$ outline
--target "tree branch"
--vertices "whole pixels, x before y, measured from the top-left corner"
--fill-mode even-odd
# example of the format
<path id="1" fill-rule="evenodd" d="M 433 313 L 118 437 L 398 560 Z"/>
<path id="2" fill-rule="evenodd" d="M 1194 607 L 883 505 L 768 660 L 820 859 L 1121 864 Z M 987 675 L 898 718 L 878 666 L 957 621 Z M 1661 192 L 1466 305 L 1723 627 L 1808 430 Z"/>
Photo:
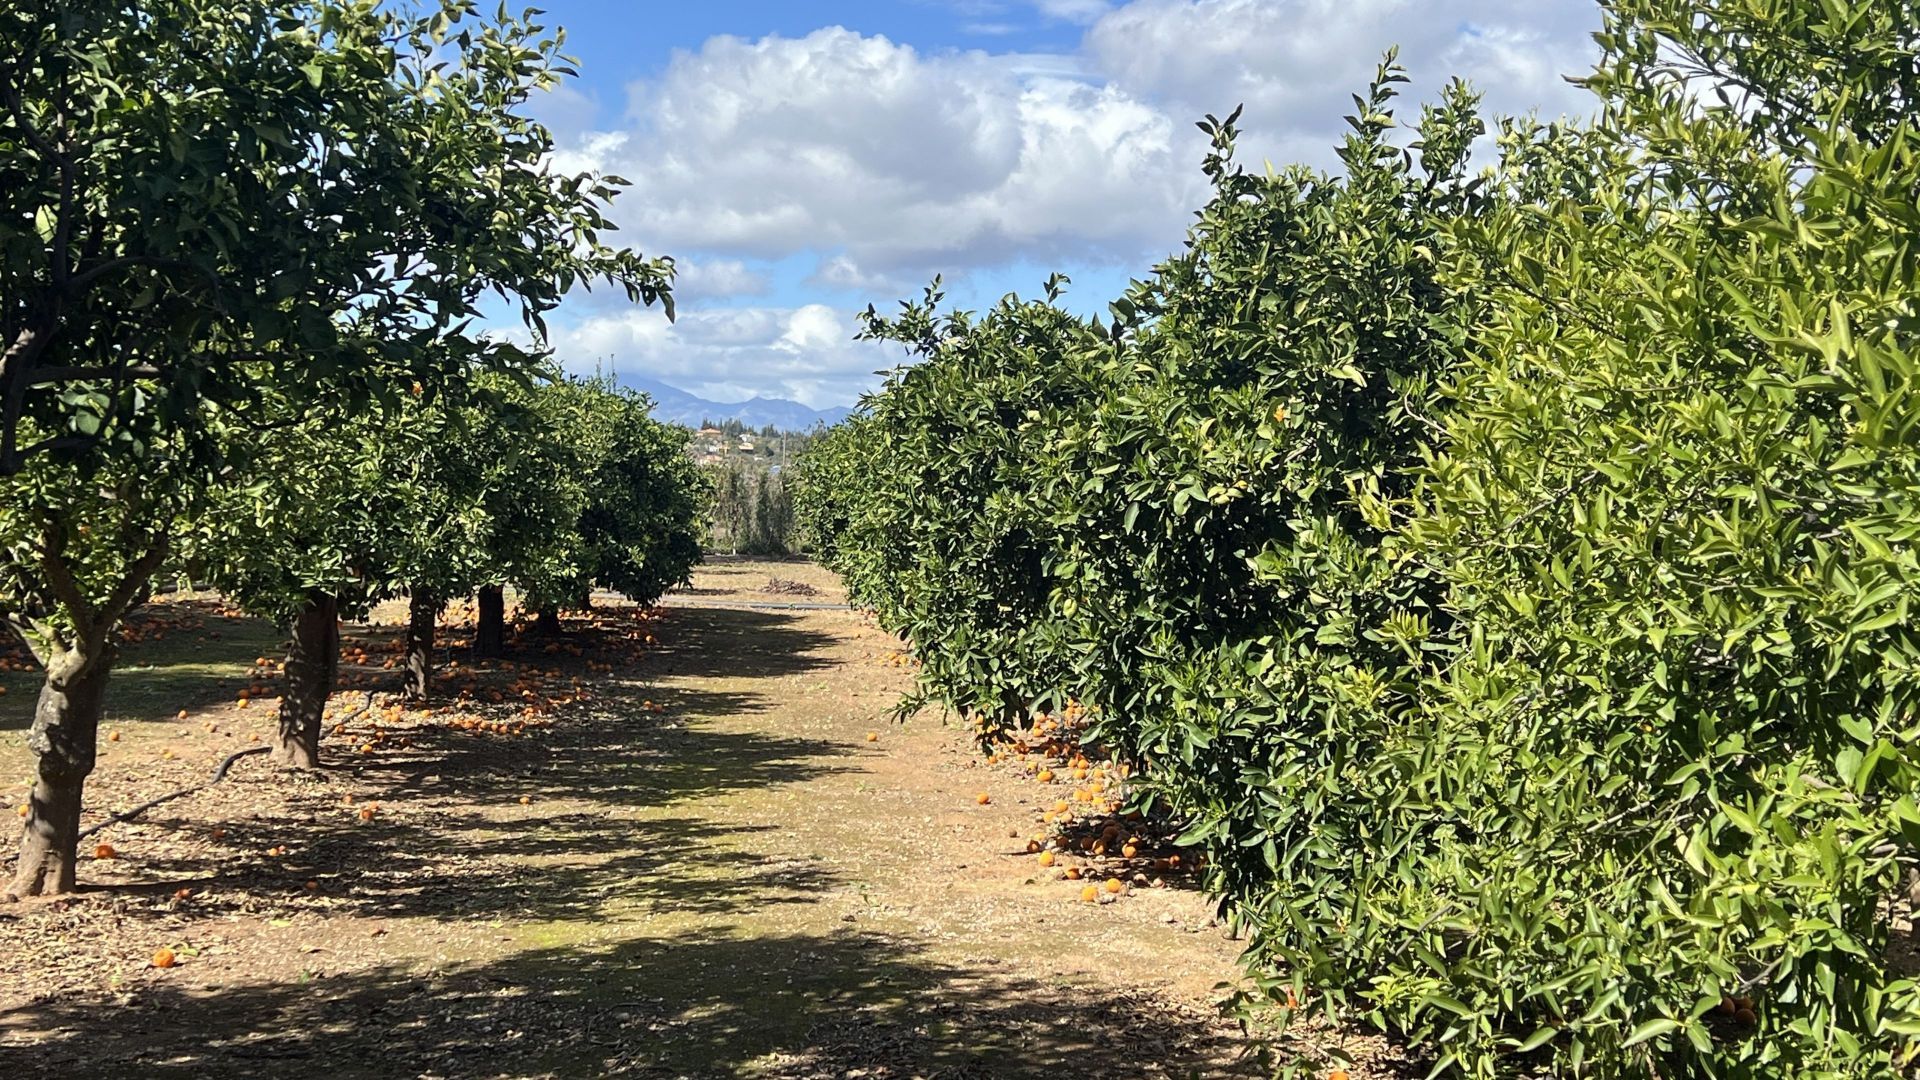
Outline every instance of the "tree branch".
<path id="1" fill-rule="evenodd" d="M 65 541 L 58 531 L 50 527 L 42 531 L 42 560 L 48 585 L 56 600 L 69 609 L 77 630 L 82 638 L 90 637 L 89 629 L 95 621 L 95 612 L 87 600 L 65 559 Z"/>

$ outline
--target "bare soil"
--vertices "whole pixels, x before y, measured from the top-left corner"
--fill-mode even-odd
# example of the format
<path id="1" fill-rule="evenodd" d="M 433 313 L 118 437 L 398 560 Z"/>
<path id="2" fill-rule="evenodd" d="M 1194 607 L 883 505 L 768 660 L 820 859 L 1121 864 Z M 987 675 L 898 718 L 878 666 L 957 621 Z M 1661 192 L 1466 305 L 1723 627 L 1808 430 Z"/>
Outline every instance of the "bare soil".
<path id="1" fill-rule="evenodd" d="M 965 730 L 928 715 L 896 727 L 886 716 L 912 678 L 892 640 L 843 607 L 837 581 L 811 564 L 724 560 L 708 567 L 657 616 L 621 607 L 571 619 L 561 642 L 520 637 L 505 664 L 471 663 L 456 625 L 445 654 L 458 662 L 432 711 L 388 709 L 395 625 L 348 627 L 350 689 L 338 697 L 322 773 L 282 774 L 259 754 L 236 762 L 227 780 L 99 832 L 114 856 L 86 864 L 80 896 L 0 907 L 0 1072 L 10 1077 L 244 1076 L 291 1068 L 331 1077 L 745 1076 L 749 1077 L 1268 1076 L 1274 1051 L 1217 1008 L 1237 980 L 1237 946 L 1214 921 L 1209 903 L 1177 874 L 1086 904 L 1078 882 L 1041 870 L 1025 846 L 1059 790 L 1014 767 L 984 763 Z M 117 679 L 87 820 L 205 780 L 216 763 L 269 731 L 274 683 L 253 662 L 279 653 L 275 634 L 204 599 L 164 607 Z M 32 675 L 0 673 L 0 778 L 24 778 Z M 1347 1040 L 1345 1050 L 1371 1060 L 1378 1049 Z M 170 969 L 151 962 L 162 947 L 178 957 Z"/>

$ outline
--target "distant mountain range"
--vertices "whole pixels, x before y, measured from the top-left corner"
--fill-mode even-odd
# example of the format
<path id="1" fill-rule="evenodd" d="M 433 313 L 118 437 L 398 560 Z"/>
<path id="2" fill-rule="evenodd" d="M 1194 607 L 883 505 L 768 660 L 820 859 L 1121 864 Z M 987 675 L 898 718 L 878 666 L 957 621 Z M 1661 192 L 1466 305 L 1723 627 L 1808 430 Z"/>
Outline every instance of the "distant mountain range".
<path id="1" fill-rule="evenodd" d="M 830 426 L 849 416 L 852 410 L 847 408 L 812 409 L 800 403 L 786 399 L 755 397 L 743 402 L 725 403 L 708 400 L 652 379 L 633 375 L 621 375 L 623 385 L 647 393 L 654 401 L 653 415 L 656 419 L 697 429 L 703 420 L 718 423 L 733 419 L 753 430 L 770 425 L 781 431 L 805 432 L 820 424 Z"/>

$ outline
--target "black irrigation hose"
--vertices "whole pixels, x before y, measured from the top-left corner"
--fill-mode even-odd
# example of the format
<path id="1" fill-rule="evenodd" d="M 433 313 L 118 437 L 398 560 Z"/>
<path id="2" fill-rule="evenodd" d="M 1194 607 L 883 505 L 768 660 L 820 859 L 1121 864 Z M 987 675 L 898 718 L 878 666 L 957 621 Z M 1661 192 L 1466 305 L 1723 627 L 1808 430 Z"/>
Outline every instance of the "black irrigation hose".
<path id="1" fill-rule="evenodd" d="M 223 781 L 232 765 L 242 757 L 266 752 L 272 747 L 260 746 L 236 751 L 221 761 L 207 782 L 178 790 L 151 800 L 132 809 L 110 815 L 107 819 L 78 833 L 77 840 L 82 840 L 110 826 L 125 822 L 165 803 L 205 789 Z M 365 703 L 359 708 L 337 719 L 338 724 L 348 722 L 368 713 L 373 708 L 374 694 L 368 691 Z"/>

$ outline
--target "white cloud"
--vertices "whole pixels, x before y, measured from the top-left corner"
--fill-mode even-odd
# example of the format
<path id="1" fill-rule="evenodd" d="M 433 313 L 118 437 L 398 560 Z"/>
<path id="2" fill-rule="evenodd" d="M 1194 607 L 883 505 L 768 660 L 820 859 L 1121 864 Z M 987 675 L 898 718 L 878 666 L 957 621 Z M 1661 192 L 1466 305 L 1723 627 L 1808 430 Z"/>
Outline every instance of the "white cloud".
<path id="1" fill-rule="evenodd" d="M 996 29 L 1047 19 L 1086 26 L 1079 48 L 1051 53 L 925 52 L 834 26 L 797 38 L 715 38 L 674 56 L 654 78 L 629 88 L 628 116 L 618 131 L 590 131 L 579 124 L 584 99 L 555 98 L 548 104 L 564 136 L 559 168 L 616 172 L 634 183 L 613 208 L 628 243 L 680 257 L 681 324 L 591 300 L 568 304 L 573 327 L 556 335 L 561 355 L 590 366 L 599 356 L 710 397 L 790 396 L 815 405 L 848 403 L 898 353 L 854 342 L 848 313 L 794 301 L 813 289 L 888 305 L 938 273 L 993 295 L 1016 266 L 1024 288 L 1036 267 L 1143 269 L 1175 247 L 1206 192 L 1198 167 L 1205 145 L 1192 120 L 1246 103 L 1241 160 L 1331 164 L 1353 102 L 1387 46 L 1398 43 L 1414 81 L 1401 102 L 1405 121 L 1455 73 L 1472 80 L 1495 112 L 1587 112 L 1588 98 L 1561 78 L 1590 68 L 1598 9 L 1584 0 L 948 0 L 959 16 Z M 712 303 L 773 294 L 780 303 L 715 311 Z"/>
<path id="2" fill-rule="evenodd" d="M 1196 194 L 1193 143 L 1172 117 L 1114 87 L 1091 85 L 1056 73 L 1078 67 L 1074 61 L 976 52 L 927 56 L 894 42 L 835 28 L 796 39 L 712 39 L 697 53 L 678 53 L 660 78 L 632 89 L 630 131 L 589 135 L 568 148 L 566 166 L 608 168 L 635 181 L 616 209 L 628 231 L 650 250 L 718 252 L 731 257 L 781 258 L 798 252 L 832 253 L 818 271 L 821 280 L 926 276 L 1023 258 L 1130 260 L 1145 248 L 1173 246 Z"/>
<path id="3" fill-rule="evenodd" d="M 1136 0 L 1101 17 L 1083 42 L 1090 63 L 1124 90 L 1189 118 L 1245 105 L 1243 158 L 1330 165 L 1355 93 L 1363 91 L 1384 51 L 1396 45 L 1414 83 L 1403 89 L 1401 116 L 1408 122 L 1418 118 L 1418 102 L 1433 99 L 1448 76 L 1462 76 L 1483 93 L 1491 112 L 1513 114 L 1537 108 L 1548 116 L 1589 111 L 1589 97 L 1561 77 L 1588 72 L 1596 52 L 1589 35 L 1599 24 L 1598 8 L 1587 0 L 1206 0 Z"/>
<path id="4" fill-rule="evenodd" d="M 1035 5 L 1041 14 L 1049 18 L 1078 23 L 1090 23 L 1111 9 L 1111 4 L 1106 0 L 1036 0 Z"/>
<path id="5" fill-rule="evenodd" d="M 674 288 L 676 299 L 682 303 L 696 303 L 702 299 L 762 295 L 769 291 L 772 283 L 766 274 L 737 259 L 678 258 L 676 262 Z"/>
<path id="6" fill-rule="evenodd" d="M 720 401 L 740 400 L 757 395 L 791 398 L 813 407 L 844 405 L 878 384 L 874 372 L 902 361 L 904 353 L 896 347 L 852 340 L 857 329 L 851 314 L 821 305 L 793 307 L 718 308 L 684 313 L 672 324 L 655 310 L 631 310 L 592 316 L 571 325 L 555 326 L 551 344 L 568 368 L 583 373 L 605 370 L 657 379 L 698 395 Z"/>

